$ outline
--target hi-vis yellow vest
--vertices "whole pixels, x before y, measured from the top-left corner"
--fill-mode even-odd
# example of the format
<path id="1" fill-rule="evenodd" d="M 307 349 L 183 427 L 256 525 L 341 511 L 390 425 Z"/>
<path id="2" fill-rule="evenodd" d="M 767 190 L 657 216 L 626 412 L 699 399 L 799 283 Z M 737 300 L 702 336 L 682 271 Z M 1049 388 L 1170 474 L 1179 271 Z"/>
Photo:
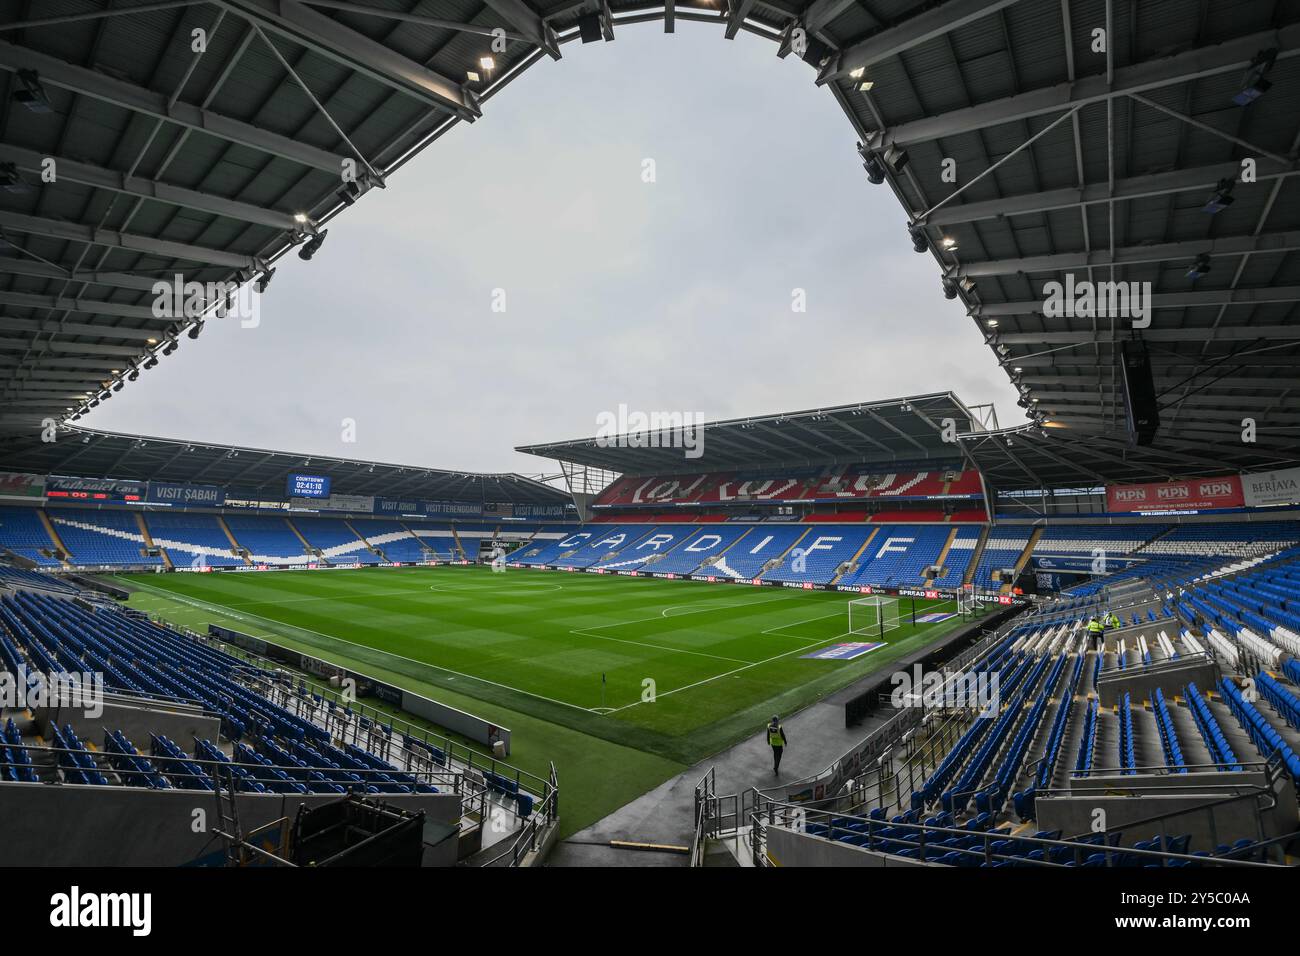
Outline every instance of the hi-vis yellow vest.
<path id="1" fill-rule="evenodd" d="M 782 732 L 779 724 L 775 729 L 769 724 L 768 731 L 768 737 L 769 745 L 773 747 L 779 747 L 783 746 Z"/>
<path id="2" fill-rule="evenodd" d="M 1097 634 L 1102 632 L 1104 628 L 1100 621 L 1093 620 L 1088 625 L 1088 630 L 1090 633 Z"/>

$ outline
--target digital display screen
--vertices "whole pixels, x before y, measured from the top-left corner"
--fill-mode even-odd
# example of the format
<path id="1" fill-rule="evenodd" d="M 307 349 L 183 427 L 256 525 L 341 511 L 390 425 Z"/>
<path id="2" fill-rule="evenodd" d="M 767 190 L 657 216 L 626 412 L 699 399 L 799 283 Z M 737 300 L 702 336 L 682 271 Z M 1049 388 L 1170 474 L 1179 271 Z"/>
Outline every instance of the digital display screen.
<path id="1" fill-rule="evenodd" d="M 330 478 L 324 476 L 300 474 L 292 474 L 288 476 L 287 491 L 289 497 L 322 499 L 330 497 Z"/>
<path id="2" fill-rule="evenodd" d="M 106 503 L 133 503 L 146 501 L 147 487 L 144 483 L 131 481 L 118 481 L 107 479 L 87 479 L 52 477 L 46 482 L 46 497 L 53 500 Z"/>

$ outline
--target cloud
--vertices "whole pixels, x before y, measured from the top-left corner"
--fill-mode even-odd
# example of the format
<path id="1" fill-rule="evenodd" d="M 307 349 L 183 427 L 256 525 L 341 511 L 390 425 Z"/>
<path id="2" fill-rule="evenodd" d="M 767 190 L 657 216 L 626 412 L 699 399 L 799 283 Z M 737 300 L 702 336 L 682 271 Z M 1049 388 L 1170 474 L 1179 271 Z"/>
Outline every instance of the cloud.
<path id="1" fill-rule="evenodd" d="M 620 29 L 617 43 L 567 47 L 561 62 L 542 61 L 488 104 L 483 120 L 454 129 L 331 224 L 328 239 L 312 262 L 285 259 L 263 303 L 263 327 L 251 331 L 219 322 L 95 412 L 88 424 L 115 430 L 456 469 L 541 471 L 548 463 L 512 452 L 514 445 L 592 435 L 598 413 L 624 403 L 635 409 L 700 411 L 713 420 L 952 389 L 968 402 L 998 401 L 1006 422 L 1017 421 L 1014 393 L 961 305 L 943 299 L 934 260 L 911 252 L 904 214 L 891 190 L 867 183 L 847 118 L 804 63 L 776 58 L 772 45 L 745 34 L 728 43 L 713 28 L 684 23 L 669 37 L 650 25 Z M 341 442 L 341 419 L 357 420 L 357 443 Z M 807 313 L 790 311 L 795 288 L 806 291 Z M 492 312 L 494 290 L 505 290 L 506 312 Z M 642 181 L 646 159 L 654 160 L 655 182 Z"/>

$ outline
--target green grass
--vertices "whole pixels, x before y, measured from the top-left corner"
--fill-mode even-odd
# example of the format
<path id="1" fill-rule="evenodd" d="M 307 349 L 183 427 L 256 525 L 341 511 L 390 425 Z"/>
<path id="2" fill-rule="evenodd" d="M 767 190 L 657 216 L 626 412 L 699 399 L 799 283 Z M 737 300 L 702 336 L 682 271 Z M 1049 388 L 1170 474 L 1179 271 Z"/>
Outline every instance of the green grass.
<path id="1" fill-rule="evenodd" d="M 781 588 L 752 588 L 655 579 L 517 570 L 498 576 L 483 568 L 443 567 L 231 574 L 122 575 L 119 580 L 134 591 L 131 604 L 198 631 L 215 622 L 295 648 L 480 715 L 513 730 L 511 761 L 539 775 L 553 758 L 561 779 L 566 833 L 596 819 L 704 757 L 756 732 L 772 712 L 791 713 L 961 624 L 958 618 L 935 624 L 903 625 L 884 634 L 886 645 L 852 661 L 804 659 L 802 655 L 841 641 L 872 639 L 848 636 L 847 594 Z M 952 609 L 951 602 L 917 602 L 917 612 Z"/>

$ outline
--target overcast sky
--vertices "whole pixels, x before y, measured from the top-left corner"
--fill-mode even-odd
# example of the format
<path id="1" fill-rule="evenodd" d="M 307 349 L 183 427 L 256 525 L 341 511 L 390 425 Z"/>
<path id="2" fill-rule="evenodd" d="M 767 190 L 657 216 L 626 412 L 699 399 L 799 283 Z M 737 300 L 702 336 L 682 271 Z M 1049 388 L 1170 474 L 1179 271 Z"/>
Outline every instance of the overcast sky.
<path id="1" fill-rule="evenodd" d="M 513 451 L 514 445 L 592 436 L 602 409 L 698 412 L 710 420 L 820 407 L 950 389 L 969 404 L 996 401 L 1004 426 L 1022 421 L 1012 389 L 958 302 L 943 299 L 934 258 L 912 252 L 902 210 L 887 186 L 872 186 L 862 169 L 851 124 L 805 63 L 775 56 L 775 44 L 744 34 L 728 43 L 717 26 L 678 22 L 678 33 L 664 36 L 661 23 L 623 27 L 614 43 L 567 44 L 561 61 L 542 60 L 486 104 L 482 120 L 457 127 L 331 224 L 326 244 L 311 262 L 285 257 L 263 301 L 257 330 L 219 321 L 84 420 L 92 428 L 455 469 L 538 472 L 553 466 Z M 794 288 L 806 289 L 807 312 L 794 314 L 790 303 Z M 356 442 L 343 441 L 343 419 L 356 420 Z M 505 313 L 491 311 L 495 289 L 505 290 Z M 641 180 L 646 159 L 654 160 L 655 183 Z"/>

